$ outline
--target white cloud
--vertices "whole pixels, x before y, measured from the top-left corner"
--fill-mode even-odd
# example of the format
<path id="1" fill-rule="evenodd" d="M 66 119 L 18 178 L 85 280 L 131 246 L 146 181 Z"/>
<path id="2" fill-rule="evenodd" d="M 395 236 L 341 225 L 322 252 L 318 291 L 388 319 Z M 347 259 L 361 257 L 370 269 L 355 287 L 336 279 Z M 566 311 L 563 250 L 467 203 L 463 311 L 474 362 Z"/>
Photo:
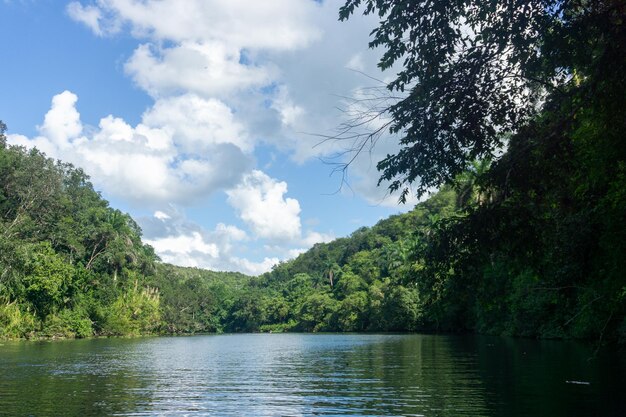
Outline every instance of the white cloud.
<path id="1" fill-rule="evenodd" d="M 277 259 L 286 260 L 293 259 L 310 249 L 314 245 L 318 243 L 324 243 L 329 242 L 335 239 L 334 234 L 326 234 L 313 231 L 309 231 L 305 236 L 293 242 L 293 245 L 298 247 L 292 247 L 280 245 L 264 245 L 264 250 L 268 253 L 275 254 Z"/>
<path id="2" fill-rule="evenodd" d="M 210 41 L 201 42 L 187 42 L 168 48 L 159 48 L 146 44 L 139 46 L 125 65 L 125 70 L 141 88 L 154 97 L 185 92 L 192 92 L 206 97 L 217 96 L 225 97 L 239 90 L 245 90 L 251 87 L 260 87 L 271 82 L 273 70 L 269 67 L 263 66 L 246 65 L 241 63 L 241 53 L 239 49 L 230 47 L 224 44 Z"/>
<path id="3" fill-rule="evenodd" d="M 272 258 L 265 257 L 262 261 L 258 262 L 253 262 L 247 259 L 243 258 L 234 257 L 230 259 L 233 266 L 238 270 L 245 273 L 256 276 L 271 270 L 273 266 L 279 263 L 282 260 L 274 257 Z"/>
<path id="4" fill-rule="evenodd" d="M 39 136 L 34 138 L 29 138 L 26 136 L 18 134 L 11 134 L 7 135 L 7 141 L 11 144 L 24 147 L 29 148 L 35 147 L 48 155 L 53 156 L 56 151 L 56 148 L 47 138 Z"/>
<path id="5" fill-rule="evenodd" d="M 96 20 L 117 28 L 126 27 L 142 42 L 125 65 L 125 70 L 139 86 L 155 98 L 156 104 L 143 116 L 146 124 L 175 124 L 181 130 L 172 134 L 187 137 L 196 137 L 188 131 L 203 132 L 203 143 L 233 143 L 246 152 L 250 152 L 261 142 L 275 146 L 299 163 L 315 158 L 341 154 L 350 145 L 345 142 L 324 139 L 321 135 L 333 136 L 340 125 L 352 116 L 355 109 L 339 104 L 340 98 L 356 96 L 376 82 L 354 70 L 379 78 L 383 78 L 376 66 L 380 53 L 367 47 L 367 35 L 377 24 L 376 16 L 361 17 L 345 22 L 337 22 L 337 12 L 342 1 L 282 0 L 252 2 L 245 0 L 188 0 L 184 2 L 172 0 L 99 0 L 89 6 L 76 3 L 71 7 L 97 17 L 75 19 L 97 31 L 99 27 L 89 22 Z M 375 186 L 379 175 L 365 152 L 350 169 L 351 185 L 354 191 L 374 204 L 396 205 L 397 196 L 385 197 L 387 189 Z M 398 151 L 397 139 L 386 137 L 384 151 L 372 153 L 373 165 L 388 153 Z M 205 109 L 198 105 L 192 106 L 198 113 L 193 123 L 180 123 L 177 117 L 194 118 L 187 107 L 191 98 L 208 101 Z M 228 128 L 240 132 L 233 135 L 219 126 L 223 119 Z M 201 146 L 202 142 L 193 139 L 188 145 Z M 338 163 L 350 157 L 349 153 L 337 158 Z M 207 113 L 214 114 L 213 118 L 199 117 Z M 242 131 L 254 132 L 254 136 L 246 136 Z M 185 164 L 196 173 L 194 164 Z M 387 76 L 395 74 L 395 69 L 390 69 Z M 180 95 L 188 98 L 178 103 Z M 186 142 L 177 139 L 178 146 Z"/>
<path id="6" fill-rule="evenodd" d="M 137 47 L 125 66 L 126 71 L 140 87 L 156 98 L 166 95 L 192 92 L 208 97 L 215 96 L 228 97 L 236 91 L 270 84 L 276 77 L 274 66 L 257 57 L 265 51 L 287 51 L 304 47 L 320 37 L 321 33 L 311 18 L 321 7 L 312 0 L 277 0 L 261 2 L 252 2 L 245 0 L 190 0 L 183 2 L 171 0 L 153 1 L 119 0 L 98 0 L 95 5 L 84 6 L 75 1 L 68 6 L 68 13 L 73 19 L 86 25 L 98 35 L 103 33 L 102 22 L 106 20 L 109 26 L 118 29 L 124 25 L 128 26 L 135 37 L 149 41 Z"/>
<path id="7" fill-rule="evenodd" d="M 283 86 L 279 88 L 278 92 L 272 102 L 272 106 L 271 107 L 279 112 L 282 125 L 287 128 L 298 126 L 301 118 L 305 116 L 305 110 L 300 106 L 293 103 L 289 96 L 288 90 L 286 86 Z"/>
<path id="8" fill-rule="evenodd" d="M 242 182 L 235 187 L 227 191 L 228 201 L 237 211 L 242 220 L 248 225 L 257 236 L 264 238 L 286 241 L 298 239 L 301 233 L 301 224 L 299 215 L 301 210 L 299 203 L 296 199 L 283 197 L 287 192 L 287 184 L 271 178 L 259 170 L 254 170 L 243 178 Z"/>
<path id="9" fill-rule="evenodd" d="M 187 94 L 182 96 L 170 97 L 158 100 L 143 116 L 142 120 L 146 125 L 166 127 L 178 145 L 182 147 L 185 152 L 202 153 L 215 144 L 233 144 L 242 150 L 248 152 L 252 151 L 254 144 L 250 136 L 243 125 L 236 120 L 231 109 L 222 102 L 216 99 L 204 99 L 192 94 Z"/>
<path id="10" fill-rule="evenodd" d="M 144 217 L 137 219 L 148 236 L 143 240 L 152 246 L 164 262 L 172 263 L 177 265 L 204 268 L 215 270 L 232 270 L 251 275 L 257 275 L 270 271 L 272 267 L 282 261 L 294 258 L 303 253 L 314 243 L 332 240 L 331 236 L 312 232 L 301 243 L 307 247 L 292 248 L 278 245 L 265 245 L 263 250 L 276 256 L 266 256 L 258 261 L 248 260 L 249 250 L 245 242 L 250 240 L 245 232 L 235 226 L 218 223 L 214 229 L 210 231 L 206 230 L 195 223 L 185 219 L 183 215 L 174 210 L 167 213 L 160 211 L 155 212 L 154 216 L 149 218 Z"/>
<path id="11" fill-rule="evenodd" d="M 248 238 L 246 232 L 240 229 L 235 226 L 230 225 L 226 225 L 222 223 L 218 223 L 215 230 L 216 234 L 226 237 L 230 241 L 242 241 Z"/>
<path id="12" fill-rule="evenodd" d="M 69 139 L 78 137 L 82 132 L 82 125 L 80 121 L 80 116 L 75 107 L 78 97 L 69 91 L 65 91 L 53 97 L 51 108 L 46 114 L 44 120 L 44 124 L 38 128 L 40 133 L 51 141 L 55 145 L 61 148 L 67 147 Z"/>
<path id="13" fill-rule="evenodd" d="M 186 219 L 184 215 L 173 206 L 169 206 L 162 211 L 156 211 L 152 217 L 141 217 L 137 220 L 146 234 L 144 241 L 154 247 L 156 252 L 164 262 L 184 266 L 205 268 L 215 270 L 226 270 L 237 271 L 251 275 L 258 275 L 271 270 L 272 266 L 281 261 L 280 257 L 265 257 L 259 261 L 253 261 L 241 256 L 238 252 L 245 252 L 244 244 L 248 239 L 247 233 L 235 226 L 218 223 L 213 230 L 207 230 L 195 223 Z"/>
<path id="14" fill-rule="evenodd" d="M 293 259 L 297 258 L 300 254 L 304 253 L 309 249 L 301 248 L 296 248 L 298 249 L 293 249 L 289 251 L 289 259 Z"/>
<path id="15" fill-rule="evenodd" d="M 53 98 L 50 111 L 46 114 L 43 125 L 39 127 L 40 136 L 31 139 L 18 135 L 9 135 L 9 142 L 26 146 L 36 146 L 50 156 L 71 162 L 83 168 L 92 176 L 94 183 L 108 194 L 144 205 L 168 202 L 187 204 L 203 198 L 220 189 L 232 187 L 251 166 L 251 158 L 239 146 L 248 147 L 245 131 L 234 120 L 226 107 L 215 100 L 205 100 L 192 96 L 184 96 L 155 103 L 154 107 L 145 114 L 143 122 L 133 127 L 121 119 L 110 116 L 102 118 L 97 129 L 84 130 L 76 106 L 76 94 L 66 91 Z M 194 148 L 197 153 L 190 153 Z"/>
<path id="16" fill-rule="evenodd" d="M 71 2 L 67 7 L 68 15 L 73 19 L 84 24 L 93 31 L 96 35 L 101 36 L 105 35 L 105 33 L 110 33 L 116 31 L 112 28 L 108 29 L 102 26 L 103 15 L 100 8 L 92 5 L 84 6 L 78 2 Z"/>
<path id="17" fill-rule="evenodd" d="M 205 242 L 202 236 L 198 232 L 194 232 L 190 235 L 183 235 L 163 238 L 156 240 L 146 240 L 145 242 L 150 245 L 153 246 L 157 253 L 163 253 L 166 257 L 168 253 L 173 253 L 187 257 L 192 253 L 197 252 L 203 255 L 207 255 L 212 258 L 219 258 L 220 252 L 216 244 Z"/>
<path id="18" fill-rule="evenodd" d="M 302 244 L 306 246 L 307 248 L 312 246 L 317 243 L 324 243 L 332 241 L 336 237 L 332 234 L 326 234 L 313 231 L 309 231 L 305 238 L 302 240 Z"/>
<path id="19" fill-rule="evenodd" d="M 161 211 L 158 211 L 158 210 L 154 212 L 154 217 L 157 219 L 162 220 L 166 220 L 171 218 L 169 215 Z"/>
<path id="20" fill-rule="evenodd" d="M 126 23 L 136 37 L 179 42 L 211 39 L 239 48 L 253 48 L 289 50 L 306 45 L 319 36 L 319 30 L 310 20 L 310 16 L 320 6 L 311 0 L 283 0 L 261 1 L 237 0 L 187 0 L 183 2 L 179 0 L 98 0 L 94 6 L 83 6 L 76 2 L 69 4 L 68 10 L 76 10 L 80 12 L 69 16 L 93 29 L 99 29 L 92 22 L 104 15 L 117 22 L 118 26 Z M 96 15 L 97 19 L 92 17 L 86 18 L 86 14 Z"/>

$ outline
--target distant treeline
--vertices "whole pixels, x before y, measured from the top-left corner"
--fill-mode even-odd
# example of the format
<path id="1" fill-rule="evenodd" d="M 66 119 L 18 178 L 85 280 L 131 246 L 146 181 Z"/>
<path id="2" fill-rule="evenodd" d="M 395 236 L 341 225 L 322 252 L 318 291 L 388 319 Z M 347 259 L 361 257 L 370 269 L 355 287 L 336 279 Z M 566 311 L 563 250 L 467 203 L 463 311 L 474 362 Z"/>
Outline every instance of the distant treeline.
<path id="1" fill-rule="evenodd" d="M 404 199 L 412 191 L 440 190 L 407 214 L 394 216 L 329 243 L 319 245 L 257 278 L 160 264 L 151 247 L 142 244 L 140 229 L 128 215 L 110 207 L 93 188 L 83 170 L 46 158 L 41 152 L 7 145 L 0 122 L 0 337 L 84 337 L 99 335 L 249 331 L 425 331 L 474 332 L 552 338 L 578 338 L 626 341 L 626 10 L 623 1 L 440 2 L 401 2 L 390 0 L 346 0 L 338 16 L 345 21 L 359 11 L 380 17 L 369 46 L 382 48 L 381 69 L 402 67 L 386 88 L 397 100 L 381 95 L 383 111 L 392 121 L 383 128 L 399 136 L 399 151 L 377 163 L 382 179 Z M 376 142 L 382 129 L 366 135 L 346 129 L 358 151 Z M 356 120 L 355 128 L 367 126 L 368 112 Z"/>
<path id="2" fill-rule="evenodd" d="M 38 151 L 7 145 L 4 136 L 0 137 L 0 336 L 9 338 L 76 337 L 169 333 L 285 331 L 424 331 L 468 332 L 561 338 L 626 339 L 626 255 L 626 166 L 615 158 L 620 138 L 607 135 L 592 138 L 596 124 L 609 123 L 596 113 L 580 117 L 578 126 L 561 127 L 558 110 L 511 138 L 508 153 L 496 164 L 482 162 L 408 213 L 390 217 L 369 228 L 358 229 L 350 236 L 317 246 L 259 277 L 178 267 L 160 263 L 152 248 L 141 243 L 141 230 L 129 216 L 108 206 L 81 170 L 46 157 Z M 553 147 L 568 148 L 568 158 L 553 159 Z"/>

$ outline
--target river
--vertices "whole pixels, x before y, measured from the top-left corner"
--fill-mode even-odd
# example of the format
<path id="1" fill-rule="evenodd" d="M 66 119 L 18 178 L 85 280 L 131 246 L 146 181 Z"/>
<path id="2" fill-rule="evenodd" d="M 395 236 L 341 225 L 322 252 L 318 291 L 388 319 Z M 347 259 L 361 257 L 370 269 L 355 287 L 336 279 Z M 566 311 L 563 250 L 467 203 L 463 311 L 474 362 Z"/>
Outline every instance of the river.
<path id="1" fill-rule="evenodd" d="M 0 341 L 0 415 L 136 415 L 300 416 L 320 415 L 405 416 L 550 416 L 554 417 L 599 416 L 626 417 L 626 356 L 617 348 L 602 349 L 595 356 L 593 347 L 581 343 L 473 336 L 326 334 L 244 334 L 124 339 L 105 339 L 29 342 Z"/>

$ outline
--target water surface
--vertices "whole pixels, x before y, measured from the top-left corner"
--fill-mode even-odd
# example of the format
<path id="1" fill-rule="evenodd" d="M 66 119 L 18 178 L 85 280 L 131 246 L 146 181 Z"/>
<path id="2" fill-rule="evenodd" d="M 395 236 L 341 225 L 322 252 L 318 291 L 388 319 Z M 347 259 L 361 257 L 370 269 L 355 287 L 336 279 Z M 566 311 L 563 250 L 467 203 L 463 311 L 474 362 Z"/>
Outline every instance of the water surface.
<path id="1" fill-rule="evenodd" d="M 255 334 L 251 335 L 221 335 L 167 338 L 111 339 L 34 342 L 0 342 L 0 415 L 162 415 L 279 416 L 325 415 L 401 416 L 626 416 L 626 357 L 617 349 L 601 350 L 595 357 L 592 347 L 573 342 L 540 341 L 470 336 L 396 335 Z"/>

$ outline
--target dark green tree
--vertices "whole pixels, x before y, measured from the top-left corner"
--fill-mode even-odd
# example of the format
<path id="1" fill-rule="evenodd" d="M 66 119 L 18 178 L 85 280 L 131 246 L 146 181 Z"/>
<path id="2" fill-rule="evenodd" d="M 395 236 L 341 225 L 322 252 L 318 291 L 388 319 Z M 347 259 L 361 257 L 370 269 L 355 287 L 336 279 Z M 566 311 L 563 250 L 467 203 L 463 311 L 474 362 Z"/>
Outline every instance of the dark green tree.
<path id="1" fill-rule="evenodd" d="M 399 96 L 392 105 L 383 105 L 378 114 L 390 118 L 386 125 L 373 132 L 361 133 L 351 128 L 338 136 L 356 140 L 355 151 L 364 149 L 366 143 L 374 143 L 385 130 L 398 135 L 401 148 L 396 154 L 387 156 L 377 165 L 382 174 L 380 181 L 389 181 L 389 191 L 401 190 L 400 200 L 404 201 L 412 185 L 420 196 L 429 189 L 451 182 L 475 160 L 495 157 L 506 143 L 506 133 L 516 132 L 536 114 L 547 94 L 567 94 L 568 86 L 575 85 L 589 77 L 599 78 L 616 69 L 611 62 L 624 55 L 623 32 L 624 2 L 609 0 L 405 0 L 347 0 L 339 13 L 340 20 L 346 20 L 361 6 L 364 14 L 377 14 L 380 23 L 371 33 L 370 47 L 384 49 L 378 66 L 384 70 L 400 67 L 394 80 L 386 86 L 390 93 Z M 594 83 L 590 83 L 586 93 L 594 90 Z"/>

